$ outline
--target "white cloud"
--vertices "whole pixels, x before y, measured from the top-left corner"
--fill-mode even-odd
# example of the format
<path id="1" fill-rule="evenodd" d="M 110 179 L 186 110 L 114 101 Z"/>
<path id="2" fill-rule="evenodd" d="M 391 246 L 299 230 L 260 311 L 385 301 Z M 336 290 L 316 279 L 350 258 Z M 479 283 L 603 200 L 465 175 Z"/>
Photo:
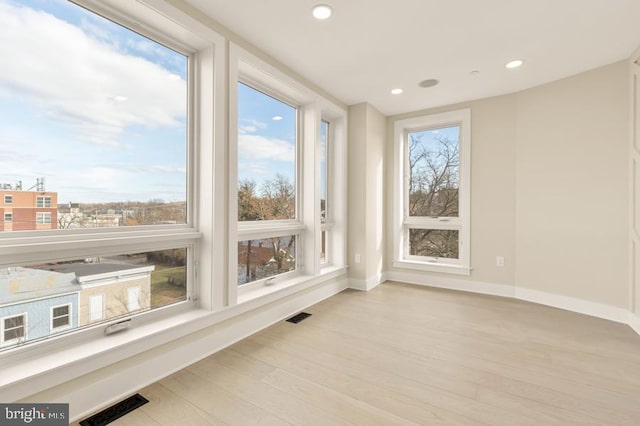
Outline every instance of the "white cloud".
<path id="1" fill-rule="evenodd" d="M 167 79 L 169 72 L 160 66 L 141 58 L 119 52 L 111 45 L 92 37 L 79 28 L 45 13 L 0 2 L 0 57 L 2 61 L 2 70 L 0 74 L 0 95 L 18 97 L 39 108 L 48 118 L 70 125 L 76 130 L 79 140 L 96 144 L 115 146 L 124 143 L 120 139 L 126 127 L 136 125 L 156 128 L 181 126 L 186 113 L 186 81 L 179 79 Z M 123 98 L 127 101 L 114 101 Z"/>
<path id="2" fill-rule="evenodd" d="M 295 150 L 293 144 L 280 139 L 270 138 L 258 135 L 245 134 L 241 134 L 238 139 L 239 145 L 238 150 L 240 158 L 244 160 L 267 160 L 285 162 L 294 162 L 295 158 Z"/>
<path id="3" fill-rule="evenodd" d="M 262 130 L 267 128 L 267 124 L 264 123 L 257 120 L 249 119 L 242 119 L 239 125 L 238 133 L 241 135 L 250 133 L 254 133 L 258 131 L 258 130 Z"/>

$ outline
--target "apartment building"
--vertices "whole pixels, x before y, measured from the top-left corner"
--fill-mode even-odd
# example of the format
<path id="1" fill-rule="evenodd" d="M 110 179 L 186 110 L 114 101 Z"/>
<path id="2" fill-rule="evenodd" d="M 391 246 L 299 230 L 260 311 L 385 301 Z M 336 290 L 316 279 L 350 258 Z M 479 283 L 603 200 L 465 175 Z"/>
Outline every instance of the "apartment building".
<path id="1" fill-rule="evenodd" d="M 57 193 L 46 191 L 34 191 L 18 189 L 1 189 L 7 186 L 3 185 L 0 189 L 0 231 L 17 231 L 34 230 L 57 229 Z"/>

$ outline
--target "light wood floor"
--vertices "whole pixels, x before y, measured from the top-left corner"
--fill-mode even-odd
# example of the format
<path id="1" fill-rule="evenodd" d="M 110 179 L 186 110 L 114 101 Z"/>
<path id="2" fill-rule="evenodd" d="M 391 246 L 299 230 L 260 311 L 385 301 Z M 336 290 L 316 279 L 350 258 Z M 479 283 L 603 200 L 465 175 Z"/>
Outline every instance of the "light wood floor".
<path id="1" fill-rule="evenodd" d="M 152 401 L 113 424 L 126 425 L 317 425 L 457 425 L 478 424 L 501 425 L 640 425 L 640 337 L 627 326 L 538 305 L 512 300 L 387 282 L 370 292 L 346 291 L 305 311 L 314 315 L 297 325 L 281 322 L 139 392 Z"/>

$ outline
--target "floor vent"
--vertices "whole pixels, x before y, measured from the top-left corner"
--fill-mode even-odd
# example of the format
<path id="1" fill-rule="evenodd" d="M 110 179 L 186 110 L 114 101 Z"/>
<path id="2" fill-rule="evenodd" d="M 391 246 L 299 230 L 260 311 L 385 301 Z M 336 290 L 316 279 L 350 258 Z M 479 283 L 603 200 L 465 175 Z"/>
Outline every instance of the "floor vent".
<path id="1" fill-rule="evenodd" d="M 303 312 L 302 312 L 298 314 L 297 314 L 290 318 L 285 321 L 290 322 L 296 324 L 311 316 L 311 314 Z"/>
<path id="2" fill-rule="evenodd" d="M 80 426 L 104 426 L 118 419 L 149 402 L 148 400 L 139 394 L 136 394 L 80 422 Z"/>

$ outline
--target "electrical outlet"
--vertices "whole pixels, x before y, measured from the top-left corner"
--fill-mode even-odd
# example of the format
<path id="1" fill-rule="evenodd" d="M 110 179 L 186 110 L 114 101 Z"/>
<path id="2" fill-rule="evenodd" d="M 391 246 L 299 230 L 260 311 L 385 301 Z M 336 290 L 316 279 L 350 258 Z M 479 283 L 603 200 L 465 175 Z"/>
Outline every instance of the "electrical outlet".
<path id="1" fill-rule="evenodd" d="M 355 254 L 354 262 L 357 264 L 359 264 L 361 261 L 361 256 L 358 252 L 357 254 Z"/>
<path id="2" fill-rule="evenodd" d="M 505 258 L 502 256 L 497 256 L 496 259 L 496 266 L 499 267 L 504 267 L 505 263 Z"/>

